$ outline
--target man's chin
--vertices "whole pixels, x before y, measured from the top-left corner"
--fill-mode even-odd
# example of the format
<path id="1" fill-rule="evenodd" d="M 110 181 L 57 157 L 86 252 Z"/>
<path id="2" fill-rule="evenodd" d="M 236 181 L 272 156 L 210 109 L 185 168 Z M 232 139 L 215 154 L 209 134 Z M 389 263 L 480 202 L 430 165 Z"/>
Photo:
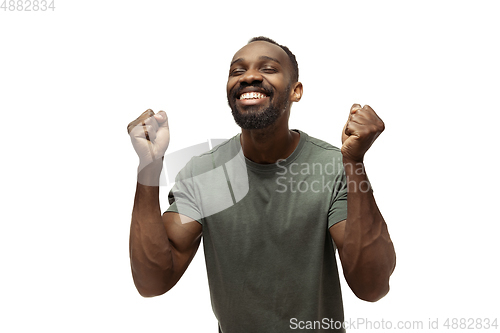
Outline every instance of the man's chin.
<path id="1" fill-rule="evenodd" d="M 261 114 L 266 111 L 266 106 L 258 105 L 250 105 L 246 106 L 236 106 L 236 108 L 237 112 L 241 115 L 256 115 Z"/>
<path id="2" fill-rule="evenodd" d="M 243 129 L 249 130 L 256 129 L 263 129 L 275 123 L 279 117 L 279 113 L 276 112 L 276 110 L 266 108 L 266 109 L 254 111 L 247 110 L 243 112 L 239 112 L 238 109 L 232 110 L 234 119 L 237 125 Z"/>

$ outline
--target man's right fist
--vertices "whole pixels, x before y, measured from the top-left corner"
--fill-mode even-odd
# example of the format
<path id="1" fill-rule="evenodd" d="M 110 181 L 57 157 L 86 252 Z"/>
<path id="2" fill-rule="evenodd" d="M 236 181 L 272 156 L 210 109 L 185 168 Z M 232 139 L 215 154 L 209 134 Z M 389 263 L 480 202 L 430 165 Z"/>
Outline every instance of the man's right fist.
<path id="1" fill-rule="evenodd" d="M 163 157 L 168 146 L 170 137 L 167 116 L 164 111 L 160 111 L 156 114 L 150 109 L 148 109 L 135 120 L 128 124 L 127 129 L 130 136 L 134 148 L 140 159 L 139 171 L 152 162 Z"/>

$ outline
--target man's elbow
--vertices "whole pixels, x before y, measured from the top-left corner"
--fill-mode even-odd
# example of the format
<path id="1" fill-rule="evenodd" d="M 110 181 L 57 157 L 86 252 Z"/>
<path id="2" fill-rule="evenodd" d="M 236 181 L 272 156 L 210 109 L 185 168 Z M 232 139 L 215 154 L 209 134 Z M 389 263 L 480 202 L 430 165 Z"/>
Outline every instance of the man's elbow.
<path id="1" fill-rule="evenodd" d="M 353 293 L 360 299 L 369 302 L 375 302 L 381 299 L 388 293 L 390 288 L 389 285 L 390 274 L 383 274 L 382 275 L 380 271 L 378 274 L 356 274 L 346 275 L 346 280 Z"/>
<path id="2" fill-rule="evenodd" d="M 389 283 L 391 275 L 394 271 L 396 263 L 394 254 L 393 260 L 385 266 L 378 266 L 374 269 L 372 269 L 368 274 L 366 271 L 356 276 L 351 275 L 351 279 L 347 279 L 347 275 L 345 280 L 353 281 L 352 285 L 349 284 L 352 290 L 357 297 L 365 301 L 371 302 L 375 302 L 387 295 L 390 289 Z"/>
<path id="3" fill-rule="evenodd" d="M 142 297 L 149 298 L 159 296 L 164 294 L 170 290 L 176 283 L 168 283 L 166 278 L 161 278 L 157 277 L 154 279 L 150 277 L 140 279 L 136 274 L 132 274 L 134 284 L 138 292 Z"/>
<path id="4" fill-rule="evenodd" d="M 146 298 L 150 298 L 162 295 L 164 294 L 171 289 L 165 286 L 161 287 L 142 286 L 137 283 L 135 283 L 136 288 L 138 292 L 142 297 Z"/>
<path id="5" fill-rule="evenodd" d="M 137 289 L 140 295 L 145 298 L 150 298 L 154 297 L 159 296 L 165 293 L 167 291 L 163 292 L 154 292 L 149 290 Z"/>
<path id="6" fill-rule="evenodd" d="M 380 285 L 373 285 L 368 288 L 361 288 L 357 289 L 353 288 L 352 289 L 355 295 L 360 299 L 369 302 L 375 302 L 386 296 L 390 289 L 389 284 L 388 282 Z"/>

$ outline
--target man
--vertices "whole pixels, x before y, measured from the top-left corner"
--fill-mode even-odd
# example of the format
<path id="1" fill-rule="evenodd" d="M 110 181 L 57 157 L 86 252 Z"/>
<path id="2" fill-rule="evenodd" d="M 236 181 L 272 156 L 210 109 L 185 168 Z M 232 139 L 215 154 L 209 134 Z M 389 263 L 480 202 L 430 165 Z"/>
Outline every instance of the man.
<path id="1" fill-rule="evenodd" d="M 342 146 L 340 150 L 303 132 L 288 129 L 291 103 L 300 101 L 304 89 L 298 79 L 298 67 L 294 55 L 286 48 L 265 37 L 253 39 L 235 54 L 230 66 L 227 88 L 228 102 L 236 122 L 242 129 L 240 134 L 206 153 L 192 159 L 179 174 L 169 197 L 172 206 L 162 216 L 160 211 L 158 179 L 162 168 L 162 158 L 170 140 L 166 112 L 147 111 L 128 126 L 134 147 L 140 158 L 137 188 L 132 216 L 130 243 L 131 266 L 135 284 L 140 294 L 146 297 L 163 294 L 176 284 L 194 257 L 203 234 L 208 276 L 213 309 L 218 320 L 220 332 L 287 332 L 298 329 L 321 332 L 342 331 L 343 311 L 337 267 L 334 252 L 338 249 L 346 280 L 354 293 L 363 300 L 377 301 L 389 291 L 389 278 L 395 266 L 395 251 L 384 220 L 376 205 L 363 165 L 364 154 L 384 129 L 384 124 L 370 106 L 353 105 L 342 133 Z"/>

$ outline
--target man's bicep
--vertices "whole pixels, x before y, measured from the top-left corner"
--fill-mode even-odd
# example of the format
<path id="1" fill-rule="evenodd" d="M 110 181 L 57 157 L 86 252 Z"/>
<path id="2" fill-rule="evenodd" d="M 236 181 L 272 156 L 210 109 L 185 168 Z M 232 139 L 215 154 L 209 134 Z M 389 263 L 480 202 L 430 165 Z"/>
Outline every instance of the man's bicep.
<path id="1" fill-rule="evenodd" d="M 340 255 L 343 245 L 344 237 L 345 230 L 346 220 L 343 220 L 331 226 L 329 229 L 330 234 L 338 250 Z"/>
<path id="2" fill-rule="evenodd" d="M 192 252 L 196 252 L 200 242 L 202 233 L 202 227 L 200 223 L 182 214 L 167 211 L 163 215 L 163 223 L 166 230 L 171 245 L 174 249 L 174 251 L 181 253 Z"/>

